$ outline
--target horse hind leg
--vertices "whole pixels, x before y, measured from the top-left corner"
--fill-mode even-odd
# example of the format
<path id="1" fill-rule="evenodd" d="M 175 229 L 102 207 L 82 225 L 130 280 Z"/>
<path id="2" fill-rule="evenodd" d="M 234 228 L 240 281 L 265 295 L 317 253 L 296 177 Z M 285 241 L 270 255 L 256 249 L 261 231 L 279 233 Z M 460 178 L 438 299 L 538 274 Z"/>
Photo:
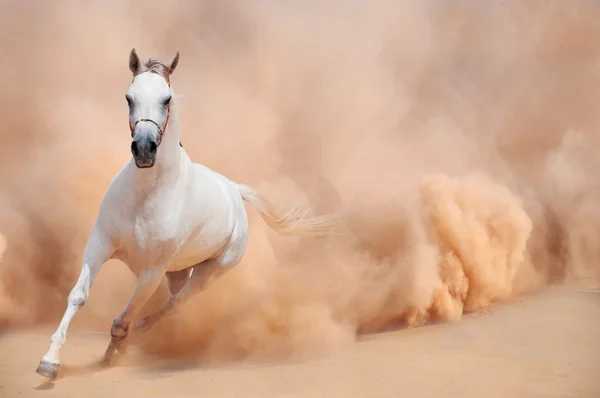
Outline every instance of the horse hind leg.
<path id="1" fill-rule="evenodd" d="M 176 312 L 178 308 L 193 296 L 203 291 L 215 280 L 231 269 L 239 263 L 246 249 L 248 240 L 247 235 L 248 227 L 244 209 L 242 205 L 242 215 L 233 231 L 228 248 L 217 258 L 204 261 L 191 267 L 191 273 L 187 279 L 183 274 L 172 273 L 172 275 L 167 274 L 174 289 L 178 287 L 177 285 L 184 281 L 183 287 L 179 291 L 169 298 L 163 307 L 155 313 L 141 319 L 138 323 L 135 329 L 140 332 L 148 331 L 155 324 L 164 317 L 172 315 Z"/>
<path id="2" fill-rule="evenodd" d="M 149 330 L 159 321 L 164 318 L 175 314 L 180 306 L 187 302 L 190 298 L 203 291 L 215 280 L 226 272 L 230 267 L 224 266 L 215 260 L 207 260 L 192 267 L 184 271 L 190 272 L 188 278 L 186 274 L 168 275 L 170 290 L 172 287 L 175 292 L 167 301 L 161 309 L 152 314 L 141 319 L 136 327 L 136 332 L 145 332 Z"/>
<path id="3" fill-rule="evenodd" d="M 161 282 L 155 292 L 142 308 L 136 316 L 139 319 L 132 320 L 134 322 L 159 310 L 166 302 L 170 297 L 178 292 L 182 289 L 190 275 L 192 268 L 179 271 L 166 272 L 164 276 L 164 282 Z"/>

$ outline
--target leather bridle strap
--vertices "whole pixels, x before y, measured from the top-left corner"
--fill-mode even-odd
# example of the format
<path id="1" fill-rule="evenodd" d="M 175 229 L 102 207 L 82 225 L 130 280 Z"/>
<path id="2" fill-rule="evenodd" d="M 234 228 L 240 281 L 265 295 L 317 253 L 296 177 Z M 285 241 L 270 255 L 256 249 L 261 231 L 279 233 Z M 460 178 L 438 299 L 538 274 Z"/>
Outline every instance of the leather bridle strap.
<path id="1" fill-rule="evenodd" d="M 157 127 L 159 134 L 157 145 L 158 146 L 161 144 L 162 140 L 167 128 L 169 120 L 170 112 L 170 103 L 167 108 L 167 117 L 165 123 L 165 125 L 162 129 L 159 124 L 153 120 L 152 119 L 144 118 L 138 119 L 132 127 L 130 124 L 130 129 L 132 138 L 133 138 L 135 129 L 138 123 L 143 122 L 149 122 L 153 124 Z"/>

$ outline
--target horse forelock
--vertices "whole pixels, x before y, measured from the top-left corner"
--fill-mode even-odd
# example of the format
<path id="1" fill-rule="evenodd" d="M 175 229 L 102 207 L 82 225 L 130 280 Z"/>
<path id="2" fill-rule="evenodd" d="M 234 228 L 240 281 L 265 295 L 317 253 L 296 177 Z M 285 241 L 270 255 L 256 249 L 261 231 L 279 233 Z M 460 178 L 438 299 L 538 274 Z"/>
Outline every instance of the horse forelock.
<path id="1" fill-rule="evenodd" d="M 161 61 L 156 59 L 151 58 L 145 61 L 144 61 L 136 74 L 134 74 L 134 77 L 140 74 L 145 72 L 149 72 L 157 74 L 162 77 L 170 84 L 170 67 Z"/>

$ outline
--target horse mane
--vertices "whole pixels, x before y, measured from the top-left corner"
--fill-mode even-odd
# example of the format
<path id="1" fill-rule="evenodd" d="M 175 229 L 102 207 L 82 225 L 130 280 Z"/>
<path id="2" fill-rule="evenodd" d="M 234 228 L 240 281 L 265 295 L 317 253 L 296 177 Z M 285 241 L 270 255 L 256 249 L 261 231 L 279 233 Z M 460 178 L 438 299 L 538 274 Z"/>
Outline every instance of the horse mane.
<path id="1" fill-rule="evenodd" d="M 162 77 L 170 84 L 170 71 L 171 73 L 170 67 L 163 62 L 157 59 L 150 58 L 142 62 L 141 66 L 138 71 L 134 76 L 134 77 L 141 73 L 146 72 L 156 73 Z"/>

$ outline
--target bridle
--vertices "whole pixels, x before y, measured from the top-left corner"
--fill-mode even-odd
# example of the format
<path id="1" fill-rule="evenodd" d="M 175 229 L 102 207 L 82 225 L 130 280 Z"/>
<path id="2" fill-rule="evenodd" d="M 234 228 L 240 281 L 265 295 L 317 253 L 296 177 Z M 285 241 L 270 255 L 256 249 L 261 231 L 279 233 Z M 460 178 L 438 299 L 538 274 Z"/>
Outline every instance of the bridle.
<path id="1" fill-rule="evenodd" d="M 142 118 L 136 121 L 133 126 L 130 124 L 131 137 L 133 138 L 135 129 L 138 123 L 143 122 L 149 122 L 153 124 L 157 127 L 159 134 L 157 145 L 157 147 L 160 146 L 168 125 L 170 114 L 170 108 L 171 104 L 169 100 L 169 104 L 167 106 L 167 115 L 164 127 L 162 129 L 157 122 L 151 119 L 146 118 Z M 169 87 L 171 87 L 170 82 L 168 78 L 165 78 L 166 81 Z M 132 81 L 135 80 L 135 75 Z"/>
<path id="2" fill-rule="evenodd" d="M 161 144 L 163 136 L 165 133 L 167 128 L 170 115 L 170 102 L 167 108 L 167 116 L 164 127 L 162 129 L 158 123 L 151 119 L 146 118 L 142 118 L 136 121 L 134 125 L 132 127 L 130 124 L 131 136 L 133 139 L 135 129 L 138 123 L 143 122 L 149 122 L 153 124 L 157 127 L 159 134 L 157 145 L 158 146 Z"/>

